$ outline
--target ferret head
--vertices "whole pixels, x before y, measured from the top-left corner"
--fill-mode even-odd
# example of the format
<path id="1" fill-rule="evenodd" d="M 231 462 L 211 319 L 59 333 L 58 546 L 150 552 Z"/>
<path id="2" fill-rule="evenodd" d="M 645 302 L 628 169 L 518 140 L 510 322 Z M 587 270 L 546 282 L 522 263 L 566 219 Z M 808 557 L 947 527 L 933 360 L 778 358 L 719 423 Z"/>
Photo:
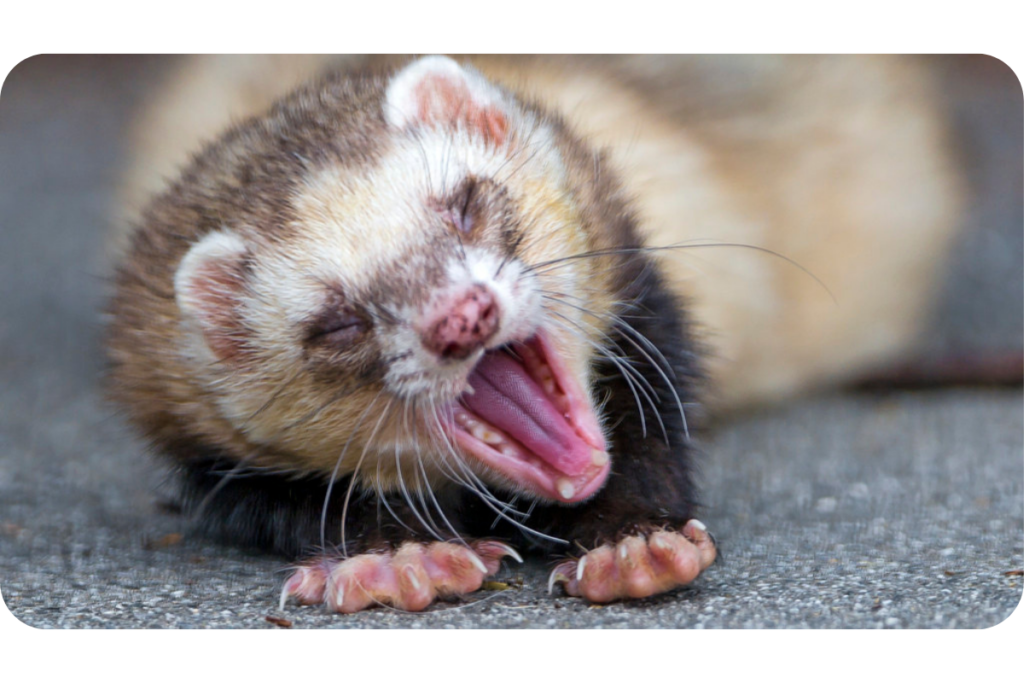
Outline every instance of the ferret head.
<path id="1" fill-rule="evenodd" d="M 159 200 L 136 243 L 136 257 L 177 245 L 168 233 L 186 236 L 180 258 L 173 260 L 173 313 L 152 313 L 168 324 L 160 355 L 173 369 L 154 370 L 174 385 L 174 419 L 237 459 L 334 477 L 354 472 L 360 481 L 383 489 L 480 482 L 545 499 L 577 503 L 599 490 L 609 472 L 609 460 L 591 368 L 617 304 L 608 260 L 578 257 L 613 242 L 592 197 L 582 196 L 580 168 L 594 169 L 598 158 L 568 133 L 561 122 L 448 58 L 430 57 L 413 62 L 386 78 L 323 82 L 280 103 L 269 115 L 235 130 L 201 156 L 161 205 Z M 123 355 L 142 356 L 142 351 L 123 348 Z"/>

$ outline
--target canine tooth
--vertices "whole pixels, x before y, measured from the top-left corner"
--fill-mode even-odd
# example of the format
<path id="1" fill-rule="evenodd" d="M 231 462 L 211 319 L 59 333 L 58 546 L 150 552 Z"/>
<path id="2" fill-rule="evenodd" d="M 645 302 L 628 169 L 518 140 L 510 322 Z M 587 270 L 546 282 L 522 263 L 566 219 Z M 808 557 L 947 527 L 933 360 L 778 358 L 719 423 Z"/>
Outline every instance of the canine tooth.
<path id="1" fill-rule="evenodd" d="M 576 576 L 577 582 L 581 582 L 583 577 L 584 572 L 587 558 L 585 554 L 579 561 L 577 567 Z"/>
<path id="2" fill-rule="evenodd" d="M 552 378 L 546 378 L 541 381 L 546 394 L 547 392 L 550 396 L 554 394 L 556 389 L 554 381 Z"/>
<path id="3" fill-rule="evenodd" d="M 567 479 L 563 478 L 556 482 L 557 489 L 560 495 L 565 499 L 571 499 L 575 493 L 575 488 L 571 482 Z"/>
<path id="4" fill-rule="evenodd" d="M 603 451 L 597 449 L 593 449 L 591 454 L 592 458 L 592 463 L 597 466 L 603 466 L 609 462 L 609 457 L 607 453 Z"/>
<path id="5" fill-rule="evenodd" d="M 514 447 L 508 444 L 504 444 L 499 450 L 499 452 L 506 456 L 511 457 L 518 457 L 518 453 Z"/>

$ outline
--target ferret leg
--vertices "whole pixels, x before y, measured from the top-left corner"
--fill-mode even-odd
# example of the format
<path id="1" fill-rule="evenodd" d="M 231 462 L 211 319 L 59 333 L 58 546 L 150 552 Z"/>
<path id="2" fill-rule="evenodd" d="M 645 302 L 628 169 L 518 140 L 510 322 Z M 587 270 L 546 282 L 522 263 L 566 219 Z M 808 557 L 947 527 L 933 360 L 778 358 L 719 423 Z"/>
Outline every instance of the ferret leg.
<path id="1" fill-rule="evenodd" d="M 562 563 L 553 570 L 549 584 L 562 583 L 568 593 L 599 602 L 649 596 L 692 582 L 716 557 L 715 541 L 695 517 L 699 509 L 694 478 L 694 450 L 689 436 L 696 402 L 694 389 L 702 379 L 681 306 L 671 296 L 653 266 L 628 274 L 636 295 L 635 316 L 624 315 L 610 336 L 622 360 L 617 364 L 600 369 L 601 387 L 609 397 L 605 409 L 613 428 L 610 437 L 611 472 L 604 488 L 584 504 L 569 508 L 548 508 L 530 521 L 540 523 L 540 529 L 588 550 L 583 557 Z M 627 376 L 625 365 L 636 370 Z"/>
<path id="2" fill-rule="evenodd" d="M 331 612 L 350 613 L 381 605 L 409 611 L 422 611 L 438 599 L 463 596 L 479 589 L 485 578 L 497 572 L 503 557 L 509 556 L 521 562 L 521 558 L 511 547 L 493 540 L 473 540 L 458 529 L 461 539 L 442 541 L 423 525 L 423 518 L 401 497 L 393 496 L 386 503 L 389 514 L 382 517 L 372 498 L 350 504 L 344 516 L 344 498 L 328 509 L 327 539 L 345 539 L 344 551 L 318 548 L 298 565 L 294 573 L 285 583 L 281 594 L 282 605 L 291 599 L 303 604 L 321 604 Z M 340 533 L 343 516 L 345 533 Z M 449 510 L 448 519 L 455 519 Z"/>
<path id="3" fill-rule="evenodd" d="M 226 478 L 220 473 L 233 471 L 229 462 L 203 461 L 184 468 L 184 508 L 198 518 L 207 531 L 227 539 L 301 559 L 282 588 L 281 607 L 290 600 L 304 604 L 323 604 L 331 611 L 348 613 L 381 604 L 411 611 L 423 610 L 438 598 L 466 595 L 478 589 L 485 577 L 495 573 L 505 555 L 523 561 L 511 547 L 492 540 L 432 542 L 437 537 L 422 525 L 422 517 L 401 496 L 387 500 L 388 515 L 380 516 L 376 500 L 359 495 L 346 506 L 347 478 L 332 488 L 326 512 L 322 502 L 329 499 L 327 483 L 310 479 L 293 480 L 279 475 L 253 472 L 244 477 Z M 448 530 L 468 540 L 457 517 L 449 510 L 446 517 L 458 526 Z M 343 541 L 348 552 L 331 549 L 330 544 Z"/>

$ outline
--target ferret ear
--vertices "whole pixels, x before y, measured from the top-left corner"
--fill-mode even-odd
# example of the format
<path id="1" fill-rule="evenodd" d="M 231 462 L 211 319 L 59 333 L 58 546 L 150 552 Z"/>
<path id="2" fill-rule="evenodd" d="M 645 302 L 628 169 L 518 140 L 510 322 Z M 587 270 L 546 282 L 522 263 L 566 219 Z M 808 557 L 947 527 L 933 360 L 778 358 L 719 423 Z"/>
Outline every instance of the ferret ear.
<path id="1" fill-rule="evenodd" d="M 187 323 L 199 328 L 210 349 L 219 360 L 233 360 L 244 350 L 244 327 L 241 314 L 242 297 L 246 284 L 246 265 L 248 250 L 243 240 L 235 233 L 225 230 L 208 234 L 193 246 L 181 261 L 174 279 L 176 301 Z"/>
<path id="2" fill-rule="evenodd" d="M 386 91 L 384 110 L 385 118 L 390 125 L 400 130 L 420 126 L 460 127 L 483 137 L 485 141 L 500 146 L 507 140 L 509 107 L 503 94 L 477 71 L 461 66 L 452 59 L 441 56 L 429 56 L 412 62 L 394 75 Z"/>

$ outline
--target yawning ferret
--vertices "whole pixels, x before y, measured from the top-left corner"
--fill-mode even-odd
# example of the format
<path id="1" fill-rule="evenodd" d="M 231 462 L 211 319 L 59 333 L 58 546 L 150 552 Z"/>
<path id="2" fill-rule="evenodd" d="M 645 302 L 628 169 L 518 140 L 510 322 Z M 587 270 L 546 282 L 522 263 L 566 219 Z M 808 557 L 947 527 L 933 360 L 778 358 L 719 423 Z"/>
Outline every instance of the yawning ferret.
<path id="1" fill-rule="evenodd" d="M 128 178 L 127 203 L 140 206 L 117 269 L 108 341 L 112 395 L 180 473 L 184 506 L 213 534 L 297 559 L 281 597 L 349 613 L 380 603 L 420 611 L 440 596 L 469 594 L 525 545 L 573 557 L 552 569 L 551 584 L 598 602 L 652 595 L 692 581 L 716 559 L 715 545 L 698 514 L 690 430 L 700 399 L 718 408 L 785 398 L 814 385 L 843 380 L 903 350 L 914 337 L 958 215 L 958 191 L 924 69 L 912 61 L 885 57 L 684 59 L 624 58 L 327 59 L 311 58 L 199 58 L 187 62 L 142 120 L 139 162 Z"/>

